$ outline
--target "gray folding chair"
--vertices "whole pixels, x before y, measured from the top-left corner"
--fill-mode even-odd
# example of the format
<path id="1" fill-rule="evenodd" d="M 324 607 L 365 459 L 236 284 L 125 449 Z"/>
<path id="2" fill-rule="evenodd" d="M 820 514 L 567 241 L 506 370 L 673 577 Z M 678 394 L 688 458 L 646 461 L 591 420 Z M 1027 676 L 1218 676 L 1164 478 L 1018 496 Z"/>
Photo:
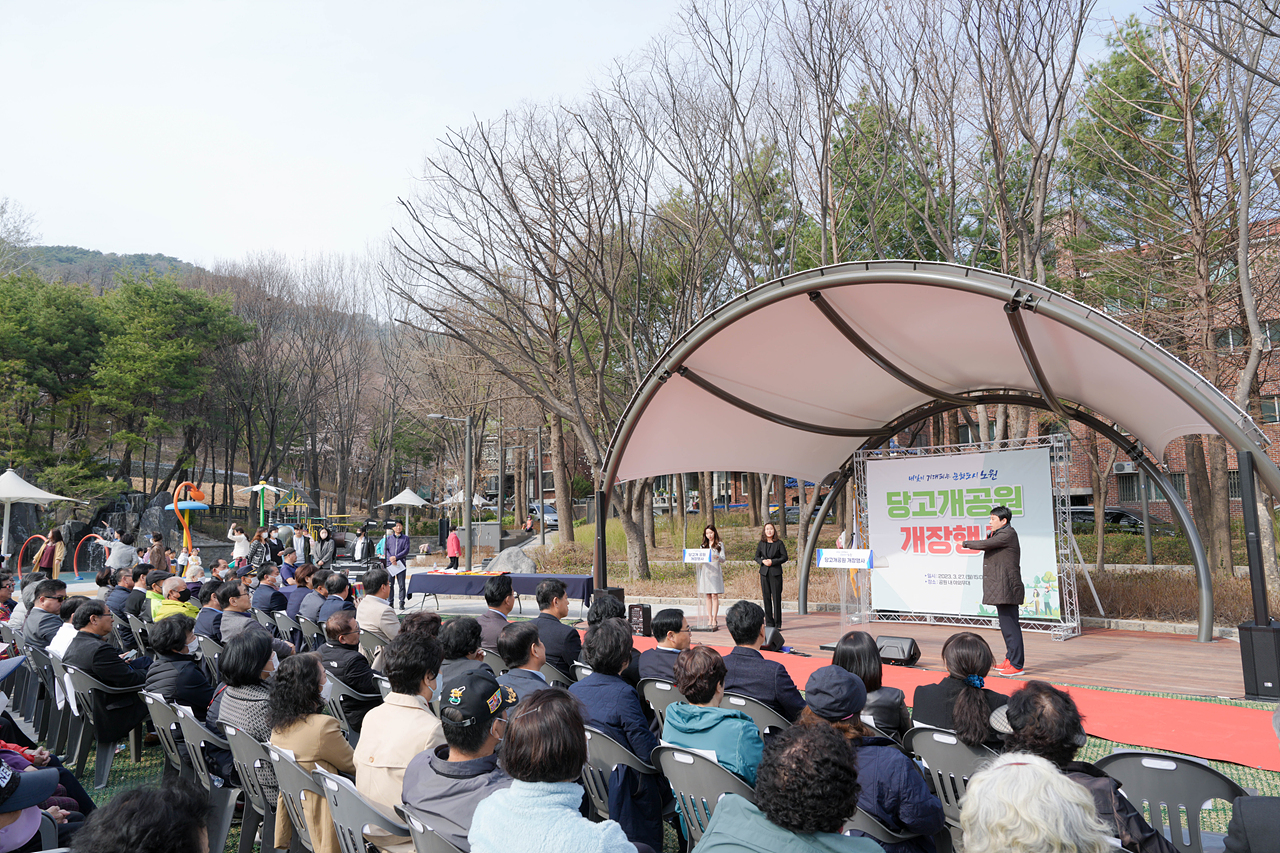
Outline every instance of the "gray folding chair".
<path id="1" fill-rule="evenodd" d="M 501 656 L 495 652 L 487 649 L 482 649 L 484 656 L 484 662 L 492 669 L 495 674 L 500 675 L 509 671 L 509 668 Z"/>
<path id="2" fill-rule="evenodd" d="M 1200 815 L 1203 806 L 1212 800 L 1223 800 L 1229 803 L 1248 793 L 1240 785 L 1200 760 L 1182 755 L 1123 750 L 1119 750 L 1097 760 L 1094 765 L 1120 782 L 1124 794 L 1139 811 L 1145 811 L 1150 825 L 1169 840 L 1177 850 L 1200 853 L 1204 848 Z M 1166 806 L 1169 820 L 1166 825 L 1161 806 Z"/>
<path id="3" fill-rule="evenodd" d="M 594 669 L 584 662 L 580 661 L 575 661 L 571 665 L 575 681 L 580 681 L 593 674 Z"/>
<path id="4" fill-rule="evenodd" d="M 27 687 L 26 703 L 19 709 L 20 715 L 32 725 L 37 736 L 35 740 L 43 740 L 47 723 L 47 702 L 53 697 L 46 697 L 35 662 L 27 655 L 27 645 L 21 631 L 11 632 L 14 646 L 18 654 L 24 658 L 23 665 Z M 41 727 L 42 716 L 45 729 Z"/>
<path id="5" fill-rule="evenodd" d="M 416 853 L 463 853 L 460 849 L 438 833 L 430 824 L 431 818 L 410 806 L 402 804 L 396 807 L 396 812 L 404 818 L 414 843 Z"/>
<path id="6" fill-rule="evenodd" d="M 745 713 L 755 721 L 762 735 L 769 729 L 784 730 L 790 727 L 791 723 L 774 709 L 751 697 L 732 693 L 724 693 L 720 708 L 736 710 Z"/>
<path id="7" fill-rule="evenodd" d="M 277 629 L 281 637 L 292 643 L 298 639 L 303 637 L 302 627 L 298 621 L 288 615 L 286 611 L 280 609 L 272 614 Z"/>
<path id="8" fill-rule="evenodd" d="M 22 712 L 25 707 L 30 684 L 30 673 L 25 664 L 15 672 L 12 690 L 12 711 L 26 719 Z M 0 640 L 11 657 L 16 657 L 24 653 L 18 650 L 15 633 L 6 623 L 0 622 Z"/>
<path id="9" fill-rule="evenodd" d="M 297 620 L 302 630 L 304 641 L 314 650 L 318 650 L 325 642 L 324 632 L 320 625 L 314 621 L 306 617 L 299 615 Z"/>
<path id="10" fill-rule="evenodd" d="M 304 848 L 309 851 L 314 851 L 313 841 L 302 805 L 313 798 L 323 800 L 324 795 L 312 776 L 293 759 L 282 753 L 274 746 L 267 744 L 266 749 L 274 770 L 281 798 L 284 803 L 296 836 Z"/>
<path id="11" fill-rule="evenodd" d="M 904 736 L 903 748 L 923 761 L 926 769 L 926 778 L 943 805 L 944 813 L 956 849 L 961 849 L 959 823 L 961 801 L 971 776 L 997 754 L 983 745 L 971 747 L 961 741 L 953 731 L 921 726 L 910 729 Z"/>
<path id="12" fill-rule="evenodd" d="M 853 817 L 846 820 L 843 829 L 846 833 L 852 830 L 860 831 L 883 845 L 902 843 L 921 836 L 915 833 L 907 834 L 901 834 L 891 830 L 873 816 L 858 808 Z"/>
<path id="13" fill-rule="evenodd" d="M 375 660 L 379 649 L 388 645 L 388 643 L 384 638 L 377 634 L 366 630 L 359 631 L 359 645 L 362 652 L 371 664 Z"/>
<path id="14" fill-rule="evenodd" d="M 316 767 L 312 774 L 328 803 L 330 815 L 335 828 L 341 853 L 366 853 L 364 833 L 370 827 L 382 830 L 389 836 L 410 837 L 410 826 L 387 816 L 362 795 L 349 780 Z M 391 840 L 383 838 L 383 844 Z M 379 839 L 375 835 L 374 844 Z"/>
<path id="15" fill-rule="evenodd" d="M 620 743 L 595 727 L 588 725 L 586 731 L 588 759 L 582 770 L 582 782 L 597 813 L 604 819 L 609 819 L 609 783 L 613 770 L 620 765 L 630 767 L 640 775 L 658 775 L 658 770 L 637 756 Z"/>
<path id="16" fill-rule="evenodd" d="M 44 690 L 47 694 L 46 712 L 42 717 L 45 727 L 43 739 L 47 742 L 50 751 L 56 754 L 64 752 L 70 723 L 71 709 L 65 704 L 59 709 L 56 700 L 56 681 L 51 661 L 51 653 L 32 643 L 27 646 L 27 659 L 34 666 Z"/>
<path id="17" fill-rule="evenodd" d="M 241 789 L 232 785 L 229 780 L 222 780 L 225 784 L 215 785 L 213 781 L 215 776 L 206 759 L 204 749 L 209 746 L 229 751 L 229 743 L 208 731 L 191 712 L 181 706 L 174 705 L 191 763 L 199 780 L 209 796 L 211 811 L 208 823 L 208 841 L 210 851 L 223 851 L 235 811 L 235 807 Z"/>
<path id="18" fill-rule="evenodd" d="M 273 636 L 276 634 L 276 623 L 272 613 L 256 609 L 250 609 L 250 613 L 256 621 L 271 632 Z"/>
<path id="19" fill-rule="evenodd" d="M 129 629 L 133 635 L 135 642 L 140 654 L 146 655 L 154 658 L 154 652 L 149 643 L 146 623 L 138 617 L 130 613 L 126 615 L 126 619 Z M 149 607 L 149 601 L 145 603 Z"/>
<path id="20" fill-rule="evenodd" d="M 359 736 L 359 729 L 353 726 L 342 702 L 344 697 L 357 701 L 381 700 L 381 694 L 366 694 L 357 692 L 334 677 L 332 673 L 326 672 L 326 676 L 333 685 L 330 697 L 326 701 L 326 706 L 332 716 L 336 719 L 351 745 L 355 746 L 358 742 Z"/>
<path id="21" fill-rule="evenodd" d="M 392 692 L 390 682 L 388 677 L 379 673 L 374 673 L 374 679 L 379 689 L 381 695 L 384 700 Z"/>
<path id="22" fill-rule="evenodd" d="M 55 743 L 49 746 L 50 751 L 58 755 L 65 755 L 70 745 L 78 743 L 81 725 L 81 718 L 75 715 L 71 707 L 72 695 L 66 676 L 66 672 L 61 660 L 56 654 L 50 653 L 48 657 L 53 680 L 57 686 L 61 687 L 66 702 L 61 712 L 62 724 L 60 728 L 60 733 Z"/>
<path id="23" fill-rule="evenodd" d="M 755 790 L 737 776 L 717 763 L 695 752 L 671 746 L 659 746 L 653 753 L 654 763 L 669 781 L 675 797 L 691 847 L 700 840 L 711 820 L 715 807 L 724 794 L 736 794 L 755 804 Z"/>
<path id="24" fill-rule="evenodd" d="M 546 679 L 549 685 L 562 687 L 567 689 L 574 681 L 572 677 L 564 673 L 552 664 L 546 663 L 540 668 L 542 673 Z"/>
<path id="25" fill-rule="evenodd" d="M 80 740 L 76 753 L 75 775 L 82 778 L 90 745 L 97 742 L 95 768 L 95 789 L 101 789 L 107 786 L 116 750 L 116 742 L 99 740 L 92 714 L 94 693 L 104 693 L 120 695 L 140 693 L 137 688 L 116 688 L 105 685 L 71 665 L 63 664 L 71 682 L 78 712 L 83 717 Z M 141 763 L 142 739 L 146 725 L 141 724 L 129 733 L 128 739 L 132 763 Z"/>
<path id="26" fill-rule="evenodd" d="M 660 731 L 665 721 L 666 710 L 669 705 L 678 702 L 686 701 L 684 697 L 676 688 L 673 682 L 656 678 L 640 679 L 638 686 L 642 696 L 652 707 L 657 717 Z"/>
<path id="27" fill-rule="evenodd" d="M 263 783 L 264 776 L 270 779 L 269 785 L 275 786 L 274 772 L 265 746 L 234 726 L 223 724 L 235 768 L 246 796 L 248 806 L 244 814 L 238 853 L 252 853 L 256 833 L 261 827 L 262 836 L 261 851 L 274 850 L 274 831 L 277 799 Z"/>
<path id="28" fill-rule="evenodd" d="M 149 691 L 142 691 L 141 695 L 148 708 L 157 735 L 168 763 L 178 775 L 190 779 L 195 776 L 195 769 L 190 760 L 184 759 L 174 731 L 181 731 L 180 723 L 176 709 L 160 695 Z"/>
<path id="29" fill-rule="evenodd" d="M 201 661 L 212 683 L 216 685 L 222 682 L 219 663 L 220 656 L 224 649 L 222 645 L 211 637 L 195 634 L 201 657 Z"/>

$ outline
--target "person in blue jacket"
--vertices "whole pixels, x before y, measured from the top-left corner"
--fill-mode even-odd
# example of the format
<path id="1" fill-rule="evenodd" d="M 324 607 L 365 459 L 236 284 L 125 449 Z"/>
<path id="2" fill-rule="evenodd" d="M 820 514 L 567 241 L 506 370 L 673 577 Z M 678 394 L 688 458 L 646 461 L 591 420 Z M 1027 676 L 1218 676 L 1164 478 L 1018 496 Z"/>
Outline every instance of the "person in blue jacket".
<path id="1" fill-rule="evenodd" d="M 724 695 L 725 665 L 722 656 L 710 647 L 700 646 L 682 651 L 675 661 L 676 688 L 687 701 L 669 705 L 666 711 L 662 735 L 663 742 L 683 748 L 714 751 L 718 763 L 754 787 L 756 783 L 757 770 L 763 751 L 763 741 L 757 724 L 745 712 L 719 707 Z"/>
<path id="2" fill-rule="evenodd" d="M 928 789 L 926 781 L 912 760 L 905 755 L 890 738 L 874 736 L 859 718 L 866 702 L 867 689 L 859 677 L 838 666 L 828 665 L 815 671 L 806 684 L 805 698 L 806 706 L 800 717 L 800 724 L 831 725 L 841 732 L 855 750 L 859 786 L 858 807 L 896 833 L 919 835 L 907 841 L 884 845 L 887 853 L 936 853 L 932 837 L 945 826 L 945 817 L 941 802 Z"/>

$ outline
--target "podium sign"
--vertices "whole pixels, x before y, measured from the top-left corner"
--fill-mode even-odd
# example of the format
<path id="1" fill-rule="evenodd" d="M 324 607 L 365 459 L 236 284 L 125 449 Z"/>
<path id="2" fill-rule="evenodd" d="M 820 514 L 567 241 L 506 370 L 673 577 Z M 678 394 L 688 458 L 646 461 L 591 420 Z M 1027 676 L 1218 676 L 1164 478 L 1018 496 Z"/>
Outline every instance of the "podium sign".
<path id="1" fill-rule="evenodd" d="M 817 549 L 817 568 L 842 568 L 854 572 L 861 569 L 869 569 L 874 564 L 873 553 L 871 549 Z"/>
<path id="2" fill-rule="evenodd" d="M 683 554 L 683 563 L 706 563 L 710 562 L 711 549 L 684 549 Z"/>

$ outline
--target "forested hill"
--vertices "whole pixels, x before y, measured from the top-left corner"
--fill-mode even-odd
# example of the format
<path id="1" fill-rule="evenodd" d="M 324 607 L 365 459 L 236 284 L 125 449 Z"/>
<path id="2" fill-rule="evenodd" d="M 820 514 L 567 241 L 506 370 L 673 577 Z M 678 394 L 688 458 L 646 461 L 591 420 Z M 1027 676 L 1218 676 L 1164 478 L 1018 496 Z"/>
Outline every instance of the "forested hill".
<path id="1" fill-rule="evenodd" d="M 198 267 L 175 258 L 159 254 L 123 254 L 108 253 L 71 246 L 39 246 L 30 248 L 33 266 L 45 279 L 88 284 L 99 290 L 108 289 L 113 286 L 116 272 L 122 269 L 132 269 L 140 272 L 151 271 L 162 274 L 172 271 L 180 273 L 196 271 Z"/>

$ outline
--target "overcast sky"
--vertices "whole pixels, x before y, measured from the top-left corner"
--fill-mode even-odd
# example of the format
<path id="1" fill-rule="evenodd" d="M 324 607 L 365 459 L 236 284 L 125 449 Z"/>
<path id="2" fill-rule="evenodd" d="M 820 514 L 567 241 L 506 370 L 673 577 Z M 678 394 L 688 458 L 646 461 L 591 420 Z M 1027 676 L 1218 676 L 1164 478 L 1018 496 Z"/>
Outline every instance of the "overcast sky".
<path id="1" fill-rule="evenodd" d="M 263 2 L 133 2 L 40 2 L 0 0 L 0 79 L 4 79 L 4 130 L 0 134 L 0 197 L 7 196 L 33 215 L 40 241 L 120 253 L 155 252 L 206 265 L 269 249 L 296 257 L 317 252 L 355 253 L 383 241 L 395 216 L 396 196 L 405 196 L 444 129 L 495 116 L 521 102 L 577 97 L 607 70 L 611 60 L 637 50 L 673 24 L 682 0 L 472 0 L 468 2 Z M 1101 0 L 1097 12 L 1102 18 L 1141 10 L 1141 0 Z"/>

